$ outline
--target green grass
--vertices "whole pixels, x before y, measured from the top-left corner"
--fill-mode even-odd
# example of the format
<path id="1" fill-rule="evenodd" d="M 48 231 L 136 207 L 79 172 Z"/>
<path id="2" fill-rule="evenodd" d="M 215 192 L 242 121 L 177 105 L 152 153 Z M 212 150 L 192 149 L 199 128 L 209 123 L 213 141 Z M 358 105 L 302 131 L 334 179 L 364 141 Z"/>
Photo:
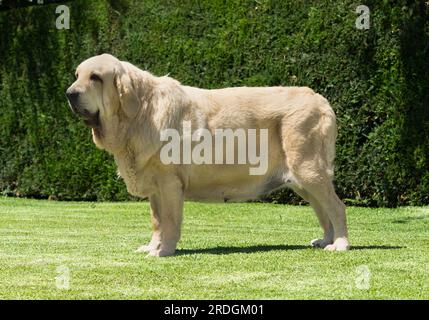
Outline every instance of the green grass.
<path id="1" fill-rule="evenodd" d="M 101 203 L 61 202 L 0 198 L 0 298 L 7 299 L 247 299 L 429 299 L 429 208 L 406 207 L 395 209 L 373 209 L 353 207 L 347 208 L 353 249 L 347 253 L 329 252 L 310 248 L 307 243 L 321 232 L 310 207 L 267 204 L 208 204 L 186 203 L 183 233 L 177 256 L 167 258 L 149 258 L 133 252 L 137 247 L 150 239 L 149 207 L 147 202 Z M 57 289 L 56 280 L 58 267 L 70 269 L 69 289 Z M 356 285 L 362 265 L 370 270 L 369 289 L 359 289 Z"/>

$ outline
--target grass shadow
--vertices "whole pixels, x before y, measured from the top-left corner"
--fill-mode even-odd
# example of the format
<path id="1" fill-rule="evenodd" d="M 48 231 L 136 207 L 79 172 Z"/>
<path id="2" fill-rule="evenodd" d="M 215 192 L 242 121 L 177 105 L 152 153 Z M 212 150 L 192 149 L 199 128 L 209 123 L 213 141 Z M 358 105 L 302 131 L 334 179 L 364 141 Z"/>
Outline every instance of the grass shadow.
<path id="1" fill-rule="evenodd" d="M 215 247 L 211 248 L 191 249 L 181 249 L 176 251 L 176 255 L 201 254 L 206 254 L 219 255 L 239 253 L 252 253 L 261 252 L 278 251 L 301 250 L 310 249 L 319 250 L 321 249 L 313 248 L 308 245 L 254 245 L 256 246 L 238 247 Z M 352 246 L 350 250 L 390 250 L 406 248 L 401 246 L 375 245 L 369 245 L 367 246 Z"/>
<path id="2" fill-rule="evenodd" d="M 301 245 L 255 245 L 257 246 L 237 247 L 215 247 L 211 248 L 191 249 L 181 249 L 176 251 L 176 255 L 195 254 L 213 254 L 218 255 L 238 253 L 252 253 L 261 252 L 276 251 L 283 250 L 281 251 L 294 250 L 298 250 L 309 249 L 309 246 Z"/>
<path id="3" fill-rule="evenodd" d="M 406 217 L 394 220 L 393 223 L 403 224 L 418 220 L 424 220 L 428 219 L 428 216 L 419 216 L 413 217 L 407 216 L 409 217 Z"/>
<path id="4" fill-rule="evenodd" d="M 351 249 L 349 250 L 391 250 L 407 248 L 407 247 L 402 246 L 398 246 L 380 245 L 369 245 L 365 246 L 351 246 Z"/>

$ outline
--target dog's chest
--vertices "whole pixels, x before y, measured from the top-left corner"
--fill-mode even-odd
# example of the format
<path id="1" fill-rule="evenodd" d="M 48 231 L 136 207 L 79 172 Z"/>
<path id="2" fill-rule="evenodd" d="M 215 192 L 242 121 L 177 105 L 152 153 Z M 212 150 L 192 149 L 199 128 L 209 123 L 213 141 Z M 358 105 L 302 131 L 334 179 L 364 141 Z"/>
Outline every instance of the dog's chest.
<path id="1" fill-rule="evenodd" d="M 118 168 L 118 172 L 119 176 L 123 179 L 126 185 L 127 189 L 129 193 L 135 196 L 141 196 L 139 191 L 137 178 L 137 174 L 135 157 L 131 153 L 127 153 L 122 155 L 114 157 Z"/>

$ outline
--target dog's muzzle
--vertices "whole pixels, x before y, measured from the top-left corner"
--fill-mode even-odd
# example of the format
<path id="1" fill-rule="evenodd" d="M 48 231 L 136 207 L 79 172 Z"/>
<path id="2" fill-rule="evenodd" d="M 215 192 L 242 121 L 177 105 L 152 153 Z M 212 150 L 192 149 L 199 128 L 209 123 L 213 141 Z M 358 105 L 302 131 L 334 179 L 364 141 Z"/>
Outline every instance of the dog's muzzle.
<path id="1" fill-rule="evenodd" d="M 84 108 L 79 104 L 79 100 L 80 92 L 68 89 L 66 92 L 66 95 L 69 102 L 69 104 L 73 113 L 80 117 L 87 126 L 92 128 L 96 128 L 100 126 L 99 112 L 98 110 L 95 114 L 90 112 Z"/>

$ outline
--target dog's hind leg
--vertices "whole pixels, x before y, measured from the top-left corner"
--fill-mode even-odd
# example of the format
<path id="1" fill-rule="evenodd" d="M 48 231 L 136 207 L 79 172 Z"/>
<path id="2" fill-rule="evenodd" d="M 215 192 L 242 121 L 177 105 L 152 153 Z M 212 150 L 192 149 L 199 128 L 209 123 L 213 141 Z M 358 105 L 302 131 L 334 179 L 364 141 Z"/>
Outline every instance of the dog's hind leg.
<path id="1" fill-rule="evenodd" d="M 328 216 L 319 203 L 316 199 L 303 189 L 297 186 L 292 186 L 292 190 L 300 196 L 311 205 L 316 214 L 320 224 L 324 232 L 324 237 L 321 239 L 315 239 L 311 241 L 311 246 L 316 247 L 324 248 L 328 245 L 333 243 L 334 232 L 332 224 Z"/>
<path id="2" fill-rule="evenodd" d="M 286 185 L 290 179 L 290 186 L 299 194 L 308 201 L 315 210 L 325 234 L 324 239 L 317 239 L 312 241 L 313 246 L 320 246 L 332 251 L 343 251 L 349 248 L 345 209 L 344 205 L 336 194 L 332 183 L 333 169 L 333 163 L 335 152 L 336 127 L 334 114 L 327 104 L 320 104 L 309 105 L 296 112 L 293 116 L 284 118 L 282 125 L 282 143 L 285 156 L 285 167 L 287 168 Z"/>
<path id="3" fill-rule="evenodd" d="M 343 251 L 349 249 L 348 234 L 345 210 L 345 206 L 336 194 L 332 182 L 326 180 L 322 183 L 304 183 L 304 188 L 320 205 L 320 209 L 324 211 L 327 216 L 328 216 L 333 228 L 333 242 L 324 246 L 325 250 L 336 251 Z"/>
<path id="4" fill-rule="evenodd" d="M 311 242 L 313 246 L 323 247 L 327 250 L 336 251 L 343 251 L 349 249 L 347 224 L 346 223 L 345 206 L 341 201 L 336 194 L 330 177 L 324 168 L 319 166 L 318 161 L 302 157 L 303 153 L 299 153 L 300 157 L 294 157 L 291 152 L 288 161 L 289 168 L 293 168 L 289 174 L 289 178 L 285 181 L 293 190 L 310 203 L 317 215 L 320 223 L 324 231 L 324 239 L 316 239 Z"/>

